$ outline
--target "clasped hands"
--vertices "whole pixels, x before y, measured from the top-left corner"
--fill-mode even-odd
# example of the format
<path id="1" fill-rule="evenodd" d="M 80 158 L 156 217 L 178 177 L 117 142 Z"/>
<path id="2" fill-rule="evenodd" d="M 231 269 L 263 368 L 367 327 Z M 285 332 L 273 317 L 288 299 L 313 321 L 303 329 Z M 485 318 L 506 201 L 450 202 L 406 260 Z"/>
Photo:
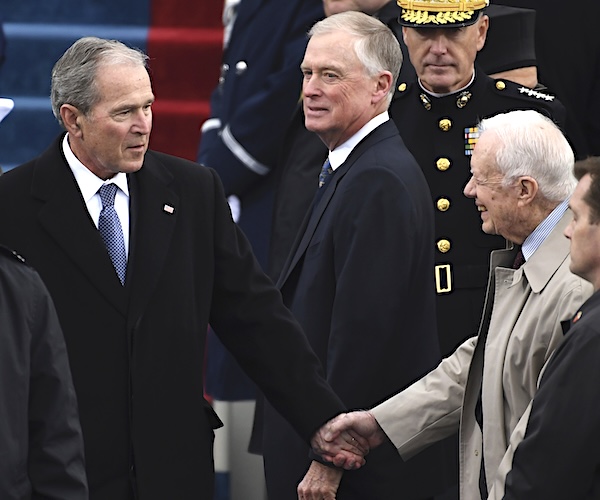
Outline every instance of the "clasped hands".
<path id="1" fill-rule="evenodd" d="M 385 435 L 372 413 L 368 411 L 356 411 L 339 415 L 328 422 L 317 431 L 311 440 L 312 450 L 323 458 L 323 460 L 346 470 L 353 470 L 362 467 L 366 462 L 365 457 L 370 450 L 383 442 Z"/>

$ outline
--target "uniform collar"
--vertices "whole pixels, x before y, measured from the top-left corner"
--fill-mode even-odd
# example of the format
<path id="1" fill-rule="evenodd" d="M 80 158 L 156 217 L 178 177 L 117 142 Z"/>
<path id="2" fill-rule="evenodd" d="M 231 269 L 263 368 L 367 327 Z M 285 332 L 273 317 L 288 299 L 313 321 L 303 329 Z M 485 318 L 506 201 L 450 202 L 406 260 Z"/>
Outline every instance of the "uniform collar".
<path id="1" fill-rule="evenodd" d="M 473 73 L 471 78 L 467 85 L 460 89 L 447 93 L 435 93 L 428 90 L 424 87 L 420 79 L 418 77 L 418 83 L 422 91 L 434 98 L 442 98 L 453 95 L 458 94 L 464 91 L 470 87 L 473 83 L 475 79 L 475 69 L 473 69 Z"/>

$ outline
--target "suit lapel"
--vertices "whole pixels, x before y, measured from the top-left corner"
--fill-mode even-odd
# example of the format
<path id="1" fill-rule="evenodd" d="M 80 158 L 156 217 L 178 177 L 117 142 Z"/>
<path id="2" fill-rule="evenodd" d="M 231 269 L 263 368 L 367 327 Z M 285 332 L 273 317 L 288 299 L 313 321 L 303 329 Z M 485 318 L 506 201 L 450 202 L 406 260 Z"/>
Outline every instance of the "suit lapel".
<path id="1" fill-rule="evenodd" d="M 307 213 L 304 219 L 293 248 L 294 249 L 284 267 L 278 285 L 281 288 L 300 260 L 308 247 L 316 229 L 336 189 L 339 182 L 349 167 L 345 161 L 344 165 L 340 166 L 327 186 L 323 194 L 316 205 L 312 204 Z"/>
<path id="2" fill-rule="evenodd" d="M 297 238 L 290 256 L 283 269 L 277 284 L 278 288 L 282 288 L 286 281 L 297 265 L 306 251 L 322 217 L 336 190 L 338 185 L 350 169 L 365 151 L 381 140 L 397 132 L 391 121 L 388 121 L 378 127 L 363 139 L 354 149 L 343 164 L 338 168 L 327 186 L 322 196 L 316 205 L 312 205 L 307 214 L 299 231 L 299 235 L 302 234 L 300 239 Z M 392 124 L 392 128 L 388 127 Z"/>
<path id="3" fill-rule="evenodd" d="M 165 263 L 178 216 L 179 206 L 179 197 L 169 185 L 173 179 L 172 175 L 150 151 L 141 170 L 129 176 L 132 199 L 131 213 L 132 221 L 130 261 L 131 266 L 128 270 L 128 281 L 131 293 L 128 322 L 130 326 L 135 324 L 146 307 L 151 296 L 154 292 Z"/>
<path id="4" fill-rule="evenodd" d="M 126 313 L 126 297 L 124 289 L 119 282 L 101 237 L 90 216 L 75 180 L 61 152 L 60 144 L 61 138 L 39 160 L 35 170 L 32 186 L 32 196 L 44 202 L 38 214 L 40 224 L 74 264 L 77 269 L 89 279 L 90 283 L 100 291 L 107 301 L 123 314 Z"/>

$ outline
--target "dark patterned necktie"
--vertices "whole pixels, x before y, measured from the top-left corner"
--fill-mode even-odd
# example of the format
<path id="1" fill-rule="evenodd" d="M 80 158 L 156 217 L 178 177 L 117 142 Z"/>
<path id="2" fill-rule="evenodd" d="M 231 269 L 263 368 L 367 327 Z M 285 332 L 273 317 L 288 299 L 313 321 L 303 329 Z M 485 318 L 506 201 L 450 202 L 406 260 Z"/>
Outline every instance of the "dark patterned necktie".
<path id="1" fill-rule="evenodd" d="M 513 264 L 513 269 L 518 269 L 525 263 L 525 259 L 523 253 L 521 249 L 519 249 L 519 250 L 515 257 Z"/>
<path id="2" fill-rule="evenodd" d="M 333 169 L 330 164 L 329 159 L 327 159 L 324 164 L 321 170 L 319 177 L 319 188 L 322 188 L 326 183 L 328 179 L 331 175 L 333 173 Z"/>
<path id="3" fill-rule="evenodd" d="M 115 196 L 118 188 L 116 184 L 110 184 L 102 185 L 98 192 L 101 198 L 102 204 L 102 209 L 99 217 L 98 228 L 103 239 L 109 255 L 121 284 L 124 284 L 125 280 L 127 264 L 127 259 L 122 228 L 120 221 L 114 207 Z"/>

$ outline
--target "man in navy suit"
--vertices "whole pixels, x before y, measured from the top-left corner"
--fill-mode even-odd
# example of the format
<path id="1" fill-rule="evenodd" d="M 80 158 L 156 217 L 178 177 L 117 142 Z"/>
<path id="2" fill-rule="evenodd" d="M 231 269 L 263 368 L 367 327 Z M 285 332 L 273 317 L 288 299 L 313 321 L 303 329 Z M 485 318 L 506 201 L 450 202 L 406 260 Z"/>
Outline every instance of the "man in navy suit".
<path id="1" fill-rule="evenodd" d="M 393 87 L 401 64 L 401 49 L 392 32 L 381 22 L 363 13 L 345 12 L 318 22 L 309 33 L 310 40 L 302 63 L 305 122 L 307 129 L 317 133 L 329 151 L 315 198 L 278 283 L 285 301 L 301 324 L 325 369 L 328 381 L 347 407 L 367 408 L 411 382 L 439 360 L 433 288 L 433 217 L 428 188 L 421 170 L 405 146 L 387 112 Z M 341 478 L 343 472 L 309 459 L 308 449 L 273 407 L 266 405 L 263 448 L 268 496 L 278 500 L 297 499 L 297 486 L 310 466 L 306 483 L 323 474 Z M 404 464 L 390 445 L 370 453 L 366 467 L 344 477 L 337 492 L 337 499 L 382 500 L 424 498 L 413 474 L 411 463 Z"/>

